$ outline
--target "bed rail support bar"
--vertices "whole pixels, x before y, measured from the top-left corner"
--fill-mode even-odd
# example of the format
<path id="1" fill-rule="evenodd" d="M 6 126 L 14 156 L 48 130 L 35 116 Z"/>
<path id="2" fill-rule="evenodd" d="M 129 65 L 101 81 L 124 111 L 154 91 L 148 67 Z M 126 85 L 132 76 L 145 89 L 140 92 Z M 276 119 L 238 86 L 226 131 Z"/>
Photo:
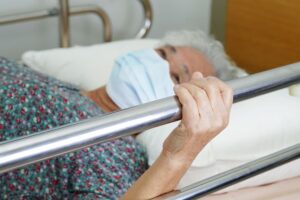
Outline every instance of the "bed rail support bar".
<path id="1" fill-rule="evenodd" d="M 59 10 L 59 25 L 60 43 L 60 47 L 70 47 L 70 34 L 69 17 L 69 1 L 67 0 L 59 0 L 60 9 Z"/>
<path id="2" fill-rule="evenodd" d="M 19 14 L 11 16 L 1 16 L 0 21 L 0 25 L 5 25 L 9 24 L 18 23 L 35 20 L 48 18 L 49 17 L 57 16 L 59 12 L 60 11 L 56 8 L 52 8 L 52 9 L 37 11 L 30 12 L 26 13 Z"/>
<path id="3" fill-rule="evenodd" d="M 75 15 L 88 14 L 95 14 L 102 20 L 103 26 L 103 37 L 105 42 L 110 42 L 112 39 L 112 27 L 110 19 L 107 13 L 103 9 L 98 6 L 92 5 L 87 6 L 83 6 L 69 7 L 68 0 L 59 0 L 59 8 L 54 8 L 46 10 L 36 11 L 21 14 L 10 16 L 6 16 L 0 17 L 0 25 L 4 25 L 24 22 L 42 19 L 46 19 L 44 18 L 59 16 L 60 30 L 60 47 L 70 47 L 70 33 L 69 20 L 69 16 Z"/>
<path id="4" fill-rule="evenodd" d="M 73 124 L 64 126 L 34 134 L 29 136 L 19 138 L 15 140 L 0 143 L 0 174 L 6 172 L 37 162 L 62 155 L 95 144 L 104 142 L 136 133 L 158 126 L 181 119 L 181 109 L 176 96 L 163 99 L 120 111 L 103 116 L 93 118 Z M 253 97 L 262 94 L 300 82 L 300 62 L 283 67 L 270 70 L 227 82 L 234 89 L 234 102 Z"/>
<path id="5" fill-rule="evenodd" d="M 153 12 L 152 7 L 150 1 L 151 0 L 139 0 L 142 5 L 144 12 L 144 24 L 142 28 L 139 31 L 136 36 L 136 38 L 145 38 L 148 34 L 150 31 L 152 25 L 153 17 Z"/>
<path id="6" fill-rule="evenodd" d="M 90 14 L 95 14 L 102 20 L 103 26 L 103 34 L 104 42 L 108 42 L 112 41 L 112 25 L 109 17 L 107 13 L 103 9 L 98 6 L 93 5 L 85 6 L 69 7 L 69 0 L 58 0 L 59 8 L 54 8 L 46 10 L 36 11 L 16 15 L 12 16 L 6 16 L 0 17 L 0 25 L 3 25 L 17 23 L 35 20 L 48 18 L 49 17 L 59 16 L 59 25 L 60 47 L 70 47 L 70 35 L 69 16 L 73 15 Z M 136 35 L 136 38 L 145 38 L 148 34 L 151 28 L 153 19 L 153 12 L 150 0 L 139 0 L 139 1 L 143 8 L 144 14 L 144 20 L 143 25 L 140 29 Z"/>
<path id="7" fill-rule="evenodd" d="M 211 193 L 219 190 L 252 177 L 272 169 L 299 158 L 300 156 L 300 143 L 287 148 L 263 157 L 232 169 L 216 175 L 193 184 L 179 190 L 173 191 L 171 192 L 153 199 L 157 200 L 183 200 L 188 199 L 199 198 Z"/>

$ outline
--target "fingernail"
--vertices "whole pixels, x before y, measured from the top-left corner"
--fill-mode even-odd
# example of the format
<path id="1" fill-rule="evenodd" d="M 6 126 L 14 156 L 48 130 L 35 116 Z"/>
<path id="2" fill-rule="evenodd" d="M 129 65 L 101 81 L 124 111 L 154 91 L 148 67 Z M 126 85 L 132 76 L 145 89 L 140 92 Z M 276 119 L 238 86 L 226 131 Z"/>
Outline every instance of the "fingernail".
<path id="1" fill-rule="evenodd" d="M 203 74 L 199 72 L 195 72 L 194 74 L 193 72 L 193 78 L 198 79 L 203 78 Z"/>

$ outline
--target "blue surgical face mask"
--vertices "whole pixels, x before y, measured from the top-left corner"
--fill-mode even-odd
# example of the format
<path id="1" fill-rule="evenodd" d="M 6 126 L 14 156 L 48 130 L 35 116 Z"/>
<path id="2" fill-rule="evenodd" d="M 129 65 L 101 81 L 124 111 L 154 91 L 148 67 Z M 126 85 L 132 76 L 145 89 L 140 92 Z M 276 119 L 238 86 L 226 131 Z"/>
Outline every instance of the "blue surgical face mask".
<path id="1" fill-rule="evenodd" d="M 169 70 L 169 66 L 168 62 L 163 59 L 156 53 L 154 49 L 139 50 L 141 51 L 132 52 L 120 57 L 116 60 L 110 77 L 106 89 L 108 94 L 115 103 L 122 109 L 134 106 L 170 96 L 174 95 L 173 87 L 174 85 L 171 79 Z"/>

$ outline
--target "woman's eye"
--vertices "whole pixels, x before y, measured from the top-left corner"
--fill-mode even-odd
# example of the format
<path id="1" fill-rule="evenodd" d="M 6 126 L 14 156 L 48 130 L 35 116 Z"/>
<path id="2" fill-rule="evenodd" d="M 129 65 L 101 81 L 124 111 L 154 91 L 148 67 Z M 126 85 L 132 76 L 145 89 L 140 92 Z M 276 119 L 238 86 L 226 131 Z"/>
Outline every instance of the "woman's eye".
<path id="1" fill-rule="evenodd" d="M 163 59 L 166 59 L 167 57 L 166 53 L 164 49 L 158 49 L 158 51 L 159 51 L 161 56 L 162 56 Z"/>
<path id="2" fill-rule="evenodd" d="M 175 84 L 179 84 L 180 82 L 179 83 L 180 80 L 178 76 L 176 75 L 172 75 L 171 77 L 172 79 Z"/>

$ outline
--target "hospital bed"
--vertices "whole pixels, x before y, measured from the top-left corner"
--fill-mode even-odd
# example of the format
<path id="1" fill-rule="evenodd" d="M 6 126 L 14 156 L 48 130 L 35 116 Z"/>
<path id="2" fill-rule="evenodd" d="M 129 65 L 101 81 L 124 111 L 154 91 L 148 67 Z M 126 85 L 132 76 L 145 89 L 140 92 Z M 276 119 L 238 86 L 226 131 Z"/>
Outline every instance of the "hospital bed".
<path id="1" fill-rule="evenodd" d="M 163 100 L 122 111 L 97 119 L 97 118 L 63 128 L 48 131 L 40 134 L 1 144 L 0 149 L 0 173 L 12 170 L 28 164 L 36 162 L 50 157 L 54 157 L 92 144 L 104 142 L 108 140 L 139 132 L 180 119 L 180 110 L 176 98 L 172 97 Z M 200 197 L 232 184 L 253 176 L 293 160 L 300 156 L 300 145 L 295 145 L 278 152 L 246 164 L 208 179 L 196 183 L 188 187 L 182 188 L 176 191 L 158 198 L 159 199 L 188 199 L 194 197 Z M 235 101 L 239 101 L 245 99 L 291 85 L 300 81 L 299 63 L 282 68 L 280 68 L 228 82 L 234 88 L 235 96 Z M 61 10 L 59 8 L 61 25 L 61 46 L 66 47 L 70 45 L 68 37 L 68 18 L 65 12 L 68 10 L 68 1 L 60 1 Z M 143 37 L 150 27 L 151 22 L 147 22 L 152 16 L 149 11 L 145 18 L 145 27 L 141 29 L 139 37 Z M 51 145 L 52 142 L 62 141 L 62 137 L 69 142 L 69 146 L 59 146 Z M 41 148 L 39 152 L 32 150 L 36 145 L 44 145 L 48 148 Z M 149 41 L 143 41 L 143 47 L 150 47 Z M 19 157 L 16 155 L 23 155 L 24 151 L 31 152 L 25 156 Z M 149 8 L 149 1 L 140 1 L 148 4 L 143 8 Z M 92 134 L 96 126 L 98 135 Z M 76 140 L 78 137 L 85 138 L 79 142 Z M 120 128 L 119 124 L 130 124 Z M 109 48 L 107 45 L 102 48 Z M 108 36 L 106 40 L 110 41 Z M 135 46 L 138 49 L 140 45 Z M 204 198 L 210 199 L 209 196 Z M 131 43 L 134 41 L 126 41 Z M 85 87 L 93 87 L 89 85 Z"/>

